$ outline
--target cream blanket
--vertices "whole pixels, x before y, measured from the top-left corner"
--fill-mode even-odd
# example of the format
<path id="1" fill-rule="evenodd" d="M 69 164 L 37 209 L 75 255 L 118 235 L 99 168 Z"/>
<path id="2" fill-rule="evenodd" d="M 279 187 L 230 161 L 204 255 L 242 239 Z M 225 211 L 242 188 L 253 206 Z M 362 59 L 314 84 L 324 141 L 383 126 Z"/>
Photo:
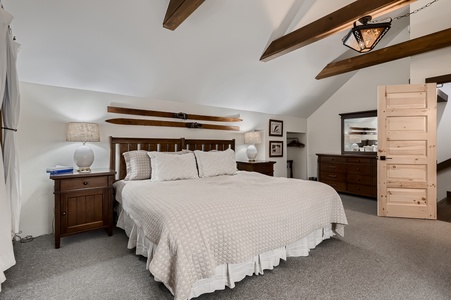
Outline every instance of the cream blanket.
<path id="1" fill-rule="evenodd" d="M 124 209 L 144 231 L 147 238 L 157 246 L 149 267 L 152 274 L 166 285 L 177 299 L 188 299 L 192 284 L 201 279 L 211 277 L 216 266 L 227 263 L 238 263 L 256 255 L 294 242 L 304 237 L 314 230 L 321 228 L 331 223 L 337 224 L 337 233 L 343 234 L 343 227 L 347 221 L 340 197 L 330 186 L 321 183 L 296 179 L 277 178 L 250 172 L 239 172 L 234 175 L 164 182 L 138 181 L 128 182 L 122 189 L 122 204 Z"/>

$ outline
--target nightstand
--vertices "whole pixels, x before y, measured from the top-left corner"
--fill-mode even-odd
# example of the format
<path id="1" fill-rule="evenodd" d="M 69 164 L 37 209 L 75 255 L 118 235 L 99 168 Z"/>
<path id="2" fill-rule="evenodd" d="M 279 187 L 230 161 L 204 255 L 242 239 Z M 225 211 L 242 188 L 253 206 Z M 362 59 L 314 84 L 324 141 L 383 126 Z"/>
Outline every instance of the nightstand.
<path id="1" fill-rule="evenodd" d="M 112 185 L 114 181 L 116 172 L 108 169 L 98 170 L 93 169 L 90 173 L 71 173 L 52 175 L 50 177 L 54 182 L 55 208 L 54 206 L 55 220 L 55 248 L 60 248 L 60 238 L 66 236 L 97 229 L 104 228 L 110 237 L 112 235 L 113 225 L 113 190 Z"/>
<path id="2" fill-rule="evenodd" d="M 238 170 L 256 172 L 270 176 L 273 176 L 274 171 L 274 167 L 272 166 L 277 162 L 273 161 L 261 161 L 249 162 L 237 161 L 237 166 Z"/>

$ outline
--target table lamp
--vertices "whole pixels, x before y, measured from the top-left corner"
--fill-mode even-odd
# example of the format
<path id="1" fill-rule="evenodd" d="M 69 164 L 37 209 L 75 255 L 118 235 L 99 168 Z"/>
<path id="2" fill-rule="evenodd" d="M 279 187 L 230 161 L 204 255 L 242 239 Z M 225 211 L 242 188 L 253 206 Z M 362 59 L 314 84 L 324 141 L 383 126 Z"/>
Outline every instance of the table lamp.
<path id="1" fill-rule="evenodd" d="M 248 158 L 249 162 L 255 162 L 255 159 L 257 155 L 257 150 L 255 146 L 255 144 L 257 144 L 261 143 L 261 136 L 259 131 L 252 131 L 250 132 L 246 132 L 244 135 L 244 143 L 249 145 L 246 151 L 246 154 Z"/>
<path id="2" fill-rule="evenodd" d="M 94 153 L 90 147 L 86 145 L 86 142 L 100 142 L 99 128 L 97 123 L 78 122 L 69 122 L 67 128 L 66 141 L 73 142 L 82 142 L 83 144 L 77 148 L 74 154 L 74 161 L 78 168 L 78 172 L 90 172 L 91 170 L 90 166 L 91 166 L 94 160 Z"/>

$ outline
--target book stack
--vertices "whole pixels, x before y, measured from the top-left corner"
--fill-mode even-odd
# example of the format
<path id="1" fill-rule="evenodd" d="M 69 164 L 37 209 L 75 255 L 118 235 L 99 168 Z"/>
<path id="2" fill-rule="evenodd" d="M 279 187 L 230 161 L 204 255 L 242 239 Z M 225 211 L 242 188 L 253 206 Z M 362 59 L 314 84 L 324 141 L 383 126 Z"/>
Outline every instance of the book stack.
<path id="1" fill-rule="evenodd" d="M 73 167 L 67 166 L 56 165 L 55 167 L 47 168 L 46 171 L 48 173 L 51 175 L 61 174 L 68 173 L 72 173 L 73 171 Z"/>

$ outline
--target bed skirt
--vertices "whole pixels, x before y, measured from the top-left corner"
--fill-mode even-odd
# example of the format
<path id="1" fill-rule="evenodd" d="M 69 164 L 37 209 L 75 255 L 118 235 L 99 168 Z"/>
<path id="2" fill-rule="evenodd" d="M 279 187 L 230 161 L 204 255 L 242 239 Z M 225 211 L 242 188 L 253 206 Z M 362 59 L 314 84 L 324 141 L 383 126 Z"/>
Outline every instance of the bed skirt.
<path id="1" fill-rule="evenodd" d="M 313 249 L 324 240 L 328 239 L 334 235 L 331 224 L 327 227 L 318 229 L 310 233 L 309 235 L 298 241 L 280 248 L 265 252 L 255 256 L 244 262 L 236 264 L 226 264 L 220 265 L 215 268 L 215 275 L 209 278 L 199 280 L 193 285 L 189 299 L 200 296 L 202 294 L 214 292 L 216 290 L 223 290 L 227 285 L 230 289 L 235 287 L 235 282 L 239 282 L 247 276 L 263 274 L 263 270 L 270 270 L 279 265 L 281 259 L 285 260 L 290 257 L 308 256 L 311 249 Z M 117 227 L 122 228 L 129 238 L 127 247 L 130 249 L 136 248 L 136 254 L 147 257 L 146 267 L 147 269 L 152 259 L 156 245 L 146 238 L 142 229 L 134 223 L 133 219 L 118 205 L 118 218 Z M 171 292 L 173 294 L 171 287 L 166 286 Z M 162 282 L 158 278 L 154 277 L 156 281 Z"/>

